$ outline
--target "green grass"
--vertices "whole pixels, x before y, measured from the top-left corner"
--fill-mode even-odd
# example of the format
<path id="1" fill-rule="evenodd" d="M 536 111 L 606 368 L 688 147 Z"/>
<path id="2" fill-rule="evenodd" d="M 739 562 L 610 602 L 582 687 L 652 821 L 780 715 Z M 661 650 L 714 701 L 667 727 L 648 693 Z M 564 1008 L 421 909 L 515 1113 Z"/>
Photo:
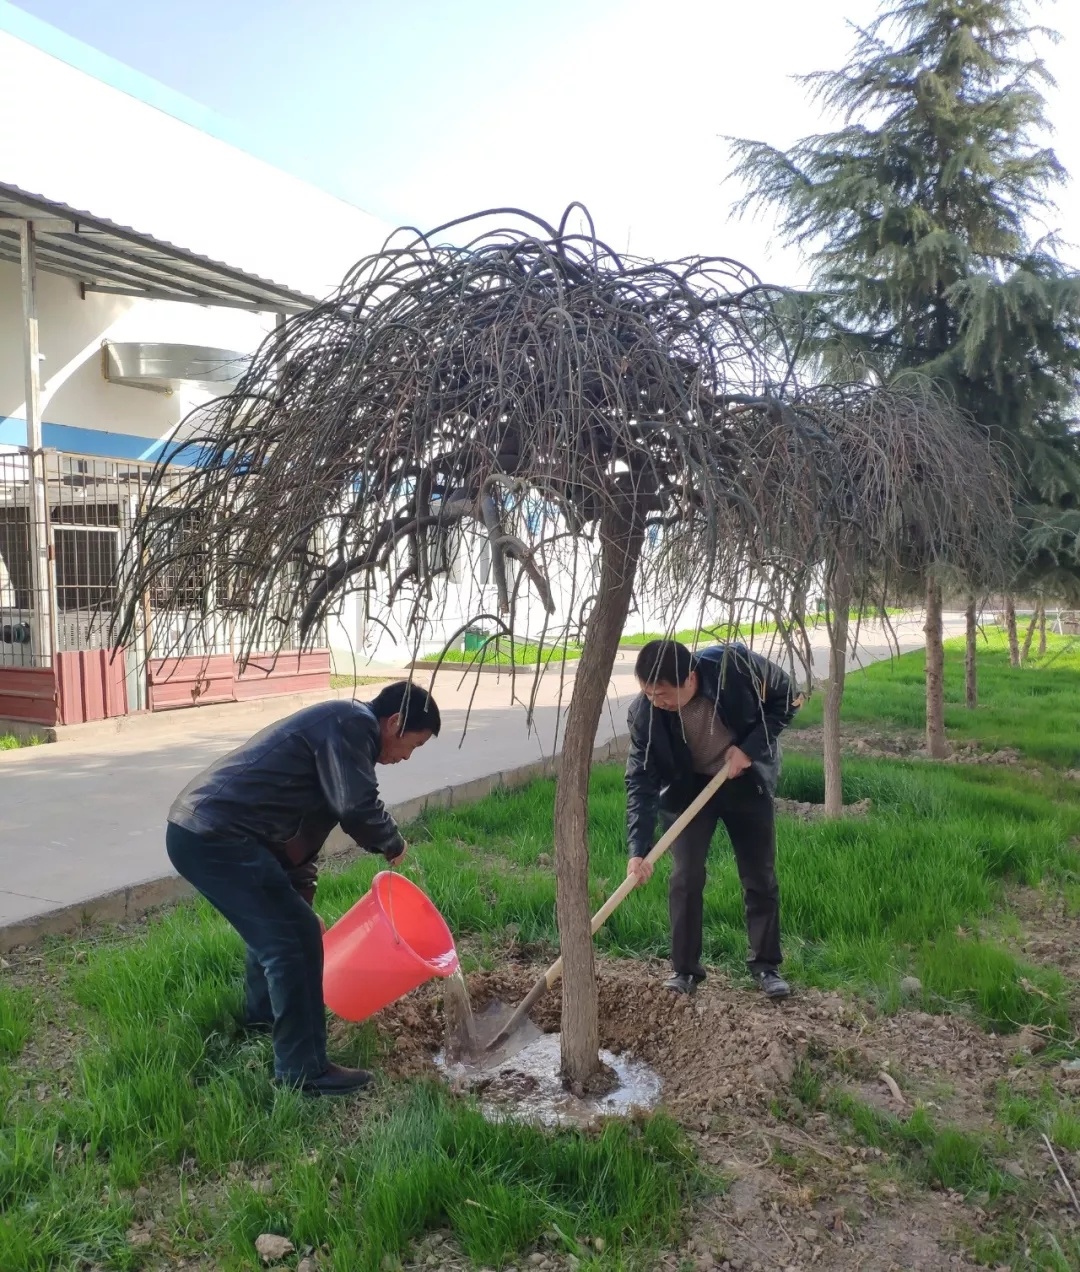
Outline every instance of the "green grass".
<path id="1" fill-rule="evenodd" d="M 671 639 L 693 648 L 734 640 L 748 640 L 776 632 L 777 626 L 774 622 L 757 621 L 746 624 L 731 624 L 723 623 L 678 631 L 673 634 L 659 631 L 624 634 L 620 644 L 621 648 L 640 648 L 654 640 Z M 881 615 L 880 608 L 863 612 L 851 611 L 850 621 L 869 621 Z M 825 622 L 824 615 L 811 615 L 806 619 L 807 627 L 811 629 Z M 903 608 L 886 608 L 885 615 L 895 617 L 906 612 Z"/>
<path id="2" fill-rule="evenodd" d="M 1029 1131 L 1040 1135 L 1045 1134 L 1059 1149 L 1067 1153 L 1080 1153 L 1080 1101 L 1062 1095 L 1047 1081 L 1036 1094 L 1016 1092 L 1004 1084 L 999 1091 L 997 1117 L 1005 1126 L 1020 1132 Z"/>
<path id="3" fill-rule="evenodd" d="M 0 752 L 45 744 L 46 739 L 38 735 L 25 736 L 6 733 L 0 735 Z"/>
<path id="4" fill-rule="evenodd" d="M 207 1257 L 224 1272 L 257 1267 L 252 1242 L 261 1232 L 285 1232 L 298 1247 L 327 1245 L 332 1253 L 321 1266 L 343 1272 L 375 1272 L 429 1229 L 448 1229 L 476 1265 L 500 1266 L 555 1231 L 560 1249 L 586 1257 L 585 1238 L 603 1237 L 607 1245 L 604 1268 L 650 1267 L 652 1249 L 677 1240 L 687 1200 L 702 1181 L 680 1130 L 667 1117 L 608 1125 L 596 1134 L 551 1133 L 513 1124 L 491 1125 L 468 1100 L 455 1099 L 440 1084 L 416 1082 L 383 1087 L 366 1103 L 315 1102 L 271 1086 L 267 1040 L 238 1040 L 230 1021 L 240 1005 L 241 946 L 234 933 L 201 901 L 171 909 L 140 935 L 94 945 L 59 944 L 64 984 L 48 1011 L 80 1029 L 79 1054 L 63 1081 L 49 1078 L 43 1103 L 28 1072 L 0 1063 L 0 1096 L 6 1111 L 0 1134 L 0 1268 L 34 1272 L 94 1266 L 133 1272 L 144 1264 L 125 1236 L 135 1215 L 131 1191 L 143 1183 L 172 1199 L 150 1253 L 160 1258 Z M 47 1020 L 31 1016 L 29 994 L 0 998 L 0 1041 L 15 1020 L 8 1056 Z M 372 1027 L 348 1028 L 335 1059 L 380 1067 L 381 1051 Z M 258 1169 L 269 1170 L 275 1186 L 267 1195 L 249 1182 Z M 198 1182 L 198 1197 L 185 1197 L 185 1182 Z"/>
<path id="5" fill-rule="evenodd" d="M 331 688 L 336 689 L 357 688 L 386 683 L 386 676 L 341 675 L 333 674 L 330 678 Z"/>
<path id="6" fill-rule="evenodd" d="M 553 1133 L 485 1121 L 470 1102 L 424 1082 L 382 1083 L 368 1102 L 318 1104 L 271 1086 L 267 1041 L 238 1039 L 230 1022 L 240 1006 L 241 944 L 229 927 L 202 902 L 170 909 L 138 934 L 54 945 L 49 995 L 0 985 L 0 1268 L 44 1272 L 96 1267 L 123 1272 L 199 1258 L 226 1272 L 255 1269 L 254 1237 L 269 1230 L 330 1251 L 321 1265 L 342 1272 L 376 1272 L 427 1231 L 446 1228 L 475 1266 L 499 1267 L 537 1246 L 580 1257 L 583 1270 L 649 1268 L 679 1240 L 689 1200 L 705 1186 L 682 1133 L 666 1117 L 609 1125 L 598 1134 Z M 1066 982 L 1056 970 L 1030 966 L 991 937 L 1010 885 L 1050 885 L 1080 898 L 1080 805 L 1074 785 L 1059 774 L 1008 767 L 860 759 L 845 763 L 846 798 L 871 800 L 870 815 L 831 823 L 780 818 L 778 833 L 786 949 L 795 983 L 862 991 L 889 1011 L 900 1004 L 900 977 L 919 976 L 924 1010 L 965 1012 L 999 1033 L 1037 1024 L 1063 1054 L 1069 1047 Z M 554 884 L 549 864 L 554 784 L 545 782 L 428 816 L 407 831 L 412 847 L 405 866 L 477 953 L 505 948 L 506 937 L 555 946 Z M 900 1119 L 859 1104 L 804 1060 L 790 1087 L 804 1108 L 827 1109 L 847 1139 L 885 1151 L 911 1183 L 1008 1203 L 1016 1183 L 1001 1165 L 1014 1140 L 1035 1144 L 1044 1131 L 1062 1154 L 1080 1152 L 1080 1111 L 1049 1085 L 1033 1094 L 1002 1089 L 996 1104 L 1002 1137 L 941 1125 L 922 1109 Z M 1037 668 L 1012 671 L 994 648 L 981 657 L 986 708 L 959 716 L 986 745 L 1015 745 L 1044 765 L 1074 763 L 1076 657 L 1062 644 Z M 594 774 L 590 804 L 593 902 L 599 905 L 625 873 L 625 806 L 621 771 L 605 767 Z M 917 657 L 851 677 L 847 702 L 853 717 L 885 728 L 918 717 L 922 698 Z M 706 959 L 740 974 L 746 949 L 741 894 L 731 854 L 718 847 L 711 860 L 705 912 Z M 629 897 L 596 940 L 608 953 L 664 956 L 669 926 L 663 877 Z M 1004 1221 L 971 1241 L 980 1259 L 1048 1269 L 1066 1268 L 1073 1253 L 1052 1234 L 1007 1233 Z M 318 909 L 332 921 L 366 889 L 378 863 L 367 857 L 323 878 Z M 780 794 L 820 803 L 824 777 L 817 757 L 788 755 Z M 372 1025 L 342 1031 L 334 1059 L 381 1068 L 383 1045 Z M 38 1067 L 35 1035 L 71 1028 L 78 1035 L 74 1060 L 62 1075 Z M 144 1183 L 164 1210 L 149 1251 L 133 1249 L 125 1234 L 146 1211 L 132 1195 Z M 258 1172 L 273 1177 L 270 1193 L 251 1186 Z M 585 1237 L 604 1237 L 605 1252 L 590 1254 Z M 958 657 L 950 648 L 950 693 L 955 694 Z"/>
<path id="7" fill-rule="evenodd" d="M 31 995 L 27 990 L 0 986 L 0 1060 L 18 1055 L 30 1033 L 33 1010 Z"/>
<path id="8" fill-rule="evenodd" d="M 508 638 L 503 637 L 491 641 L 480 651 L 449 650 L 444 654 L 436 653 L 425 655 L 420 661 L 427 663 L 436 663 L 441 657 L 443 662 L 452 664 L 510 666 L 532 666 L 545 665 L 552 662 L 571 661 L 579 659 L 582 651 L 579 644 L 571 642 L 548 645 L 522 641 L 515 641 L 512 646 Z"/>
<path id="9" fill-rule="evenodd" d="M 1005 1029 L 1027 1022 L 1061 1023 L 1063 983 L 1054 973 L 1028 968 L 992 941 L 956 936 L 957 930 L 974 931 L 994 914 L 1009 883 L 1037 884 L 1044 879 L 1073 880 L 1080 865 L 1069 838 L 1080 832 L 1080 802 L 1063 803 L 1019 771 L 869 760 L 849 762 L 845 771 L 847 797 L 872 800 L 872 813 L 865 819 L 807 823 L 781 817 L 777 833 L 786 946 L 791 970 L 800 982 L 828 986 L 856 984 L 876 991 L 888 1006 L 897 1003 L 900 977 L 918 973 L 930 1008 L 967 1003 L 986 1023 Z M 536 864 L 540 853 L 550 854 L 554 784 L 545 781 L 520 792 L 499 793 L 475 805 L 429 814 L 412 834 L 413 850 L 405 868 L 428 890 L 454 930 L 496 937 L 513 923 L 522 941 L 555 941 L 552 871 Z M 594 774 L 590 804 L 593 902 L 600 904 L 626 871 L 622 772 L 610 767 Z M 712 858 L 705 902 L 705 957 L 737 972 L 746 954 L 741 892 L 731 853 L 720 850 Z M 663 881 L 633 893 L 597 937 L 600 946 L 618 954 L 663 956 L 669 934 Z M 780 794 L 792 799 L 820 802 L 824 794 L 820 761 L 796 754 L 787 756 Z M 325 882 L 320 896 L 327 913 L 336 917 L 363 890 L 374 867 L 364 862 Z M 1023 989 L 1022 977 L 1051 997 Z"/>
<path id="10" fill-rule="evenodd" d="M 619 644 L 622 649 L 637 649 L 654 640 L 673 639 L 692 648 L 736 639 L 748 640 L 776 632 L 776 623 L 756 622 L 742 625 L 720 624 L 670 633 L 657 631 L 640 633 L 632 632 L 625 633 Z M 515 642 L 513 648 L 513 664 L 526 666 L 566 660 L 571 661 L 580 657 L 583 648 L 579 643 L 571 642 L 542 646 L 533 642 Z M 500 637 L 491 641 L 480 654 L 475 651 L 451 650 L 442 655 L 443 661 L 455 664 L 487 663 L 502 666 L 511 664 L 510 640 Z M 424 655 L 422 662 L 436 662 L 440 657 L 439 653 Z M 825 620 L 815 616 L 807 621 L 811 628 Z M 902 609 L 889 609 L 885 612 L 891 616 L 903 613 Z M 853 612 L 852 621 L 859 616 Z"/>
<path id="11" fill-rule="evenodd" d="M 947 734 L 954 741 L 973 740 L 986 749 L 1016 748 L 1028 758 L 1066 769 L 1080 768 L 1080 660 L 1080 639 L 1050 636 L 1047 656 L 1032 659 L 1020 669 L 1010 667 L 1005 635 L 992 631 L 979 645 L 978 663 L 980 707 L 973 711 L 964 706 L 964 640 L 946 641 L 945 684 Z M 920 732 L 925 724 L 924 655 L 922 651 L 870 666 L 847 680 L 843 708 L 843 722 L 886 730 L 891 726 Z M 817 694 L 797 715 L 794 728 L 820 724 L 823 695 Z"/>
<path id="12" fill-rule="evenodd" d="M 967 1196 L 982 1193 L 992 1200 L 1015 1185 L 997 1164 L 998 1147 L 986 1139 L 952 1127 L 938 1128 L 926 1110 L 917 1107 L 906 1120 L 869 1106 L 844 1093 L 833 1093 L 828 1102 L 833 1113 L 846 1124 L 854 1138 L 864 1144 L 898 1156 L 919 1181 L 927 1185 L 953 1190 Z"/>

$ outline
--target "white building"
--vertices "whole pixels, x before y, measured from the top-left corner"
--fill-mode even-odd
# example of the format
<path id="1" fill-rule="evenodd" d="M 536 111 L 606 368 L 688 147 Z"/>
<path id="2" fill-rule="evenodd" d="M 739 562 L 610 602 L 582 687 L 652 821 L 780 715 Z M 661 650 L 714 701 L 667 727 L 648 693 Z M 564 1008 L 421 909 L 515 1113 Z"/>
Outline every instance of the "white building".
<path id="1" fill-rule="evenodd" d="M 0 4 L 0 717 L 53 725 L 153 706 L 215 700 L 327 680 L 326 654 L 241 683 L 225 653 L 199 668 L 171 668 L 169 678 L 145 685 L 133 652 L 124 663 L 89 650 L 100 641 L 87 624 L 150 466 L 193 406 L 222 391 L 282 314 L 299 311 L 334 287 L 350 264 L 381 246 L 389 228 L 361 210 L 276 169 L 222 138 L 205 110 L 5 4 Z"/>
<path id="2" fill-rule="evenodd" d="M 349 596 L 326 631 L 326 649 L 239 674 L 228 636 L 189 659 L 149 663 L 136 648 L 116 658 L 92 620 L 154 460 L 176 439 L 191 408 L 226 390 L 247 357 L 271 331 L 279 315 L 302 310 L 337 286 L 349 266 L 380 247 L 392 227 L 255 157 L 230 141 L 207 110 L 0 1 L 0 719 L 49 726 L 141 710 L 214 702 L 328 683 L 329 670 L 360 671 L 367 660 L 393 661 L 434 651 L 473 614 L 497 610 L 485 543 L 468 534 L 455 550 L 440 615 L 420 633 L 406 632 L 407 600 L 387 616 L 383 597 Z M 558 611 L 548 639 L 580 619 L 594 586 L 587 561 L 550 575 Z M 544 609 L 526 586 L 514 626 L 535 635 L 545 628 Z M 650 626 L 648 598 L 634 624 Z"/>

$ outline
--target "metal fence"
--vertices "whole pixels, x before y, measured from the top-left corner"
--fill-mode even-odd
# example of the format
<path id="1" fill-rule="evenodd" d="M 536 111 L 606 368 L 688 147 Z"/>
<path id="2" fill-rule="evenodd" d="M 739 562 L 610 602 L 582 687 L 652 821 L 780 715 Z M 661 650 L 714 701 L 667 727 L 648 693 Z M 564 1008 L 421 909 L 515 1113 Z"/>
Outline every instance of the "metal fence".
<path id="1" fill-rule="evenodd" d="M 0 667 L 49 666 L 51 653 L 103 648 L 107 639 L 107 616 L 115 601 L 115 573 L 136 515 L 147 492 L 154 466 L 147 463 L 47 451 L 40 458 L 39 490 L 35 499 L 30 453 L 22 448 L 0 453 Z M 156 643 L 169 650 L 198 656 L 235 653 L 244 640 L 245 615 L 226 603 L 208 624 L 200 621 L 194 607 L 202 602 L 202 587 L 193 589 L 191 609 L 163 609 L 163 597 L 146 597 L 153 621 Z M 34 571 L 33 551 L 35 541 L 49 546 L 48 569 Z M 279 647 L 295 649 L 295 632 Z"/>

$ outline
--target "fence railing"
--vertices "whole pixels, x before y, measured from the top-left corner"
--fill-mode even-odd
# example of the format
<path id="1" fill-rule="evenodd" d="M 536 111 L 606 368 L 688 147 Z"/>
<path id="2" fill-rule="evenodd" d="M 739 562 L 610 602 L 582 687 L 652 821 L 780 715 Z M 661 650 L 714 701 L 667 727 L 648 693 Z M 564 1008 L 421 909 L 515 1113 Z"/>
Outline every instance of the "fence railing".
<path id="1" fill-rule="evenodd" d="M 0 667 L 43 667 L 51 664 L 51 653 L 103 648 L 107 640 L 107 614 L 116 601 L 115 586 L 117 568 L 137 514 L 148 493 L 155 467 L 152 463 L 46 450 L 43 465 L 44 500 L 34 498 L 29 451 L 19 448 L 0 453 Z M 150 595 L 145 601 L 164 652 L 204 656 L 236 653 L 244 643 L 246 615 L 227 603 L 207 621 L 198 622 L 192 610 L 166 609 Z M 43 588 L 34 586 L 33 551 L 35 542 L 49 545 L 49 563 Z M 46 648 L 37 647 L 43 616 L 48 618 Z M 295 632 L 290 632 L 278 648 L 295 649 Z M 165 487 L 180 479 L 183 470 L 178 467 L 174 476 L 164 474 Z"/>

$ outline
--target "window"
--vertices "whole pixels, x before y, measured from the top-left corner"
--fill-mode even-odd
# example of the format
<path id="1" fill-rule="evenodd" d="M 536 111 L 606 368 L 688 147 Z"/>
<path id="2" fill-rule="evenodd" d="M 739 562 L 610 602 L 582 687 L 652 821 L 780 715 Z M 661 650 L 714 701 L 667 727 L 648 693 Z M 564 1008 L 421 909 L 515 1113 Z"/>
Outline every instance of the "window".
<path id="1" fill-rule="evenodd" d="M 56 601 L 58 611 L 91 611 L 112 605 L 116 601 L 115 575 L 118 559 L 118 542 L 119 530 L 115 527 L 78 527 L 55 525 L 53 530 L 55 559 Z"/>
<path id="2" fill-rule="evenodd" d="M 11 608 L 27 611 L 31 609 L 31 598 L 32 586 L 29 541 L 29 511 L 26 507 L 14 506 L 0 506 L 0 608 Z"/>
<path id="3" fill-rule="evenodd" d="M 205 538 L 202 534 L 203 518 L 199 513 L 179 513 L 174 508 L 157 509 L 156 518 L 158 523 L 149 537 L 147 547 L 152 556 L 171 558 L 157 585 L 150 592 L 149 600 L 152 607 L 159 610 L 202 610 L 208 581 L 207 575 L 208 553 Z"/>

